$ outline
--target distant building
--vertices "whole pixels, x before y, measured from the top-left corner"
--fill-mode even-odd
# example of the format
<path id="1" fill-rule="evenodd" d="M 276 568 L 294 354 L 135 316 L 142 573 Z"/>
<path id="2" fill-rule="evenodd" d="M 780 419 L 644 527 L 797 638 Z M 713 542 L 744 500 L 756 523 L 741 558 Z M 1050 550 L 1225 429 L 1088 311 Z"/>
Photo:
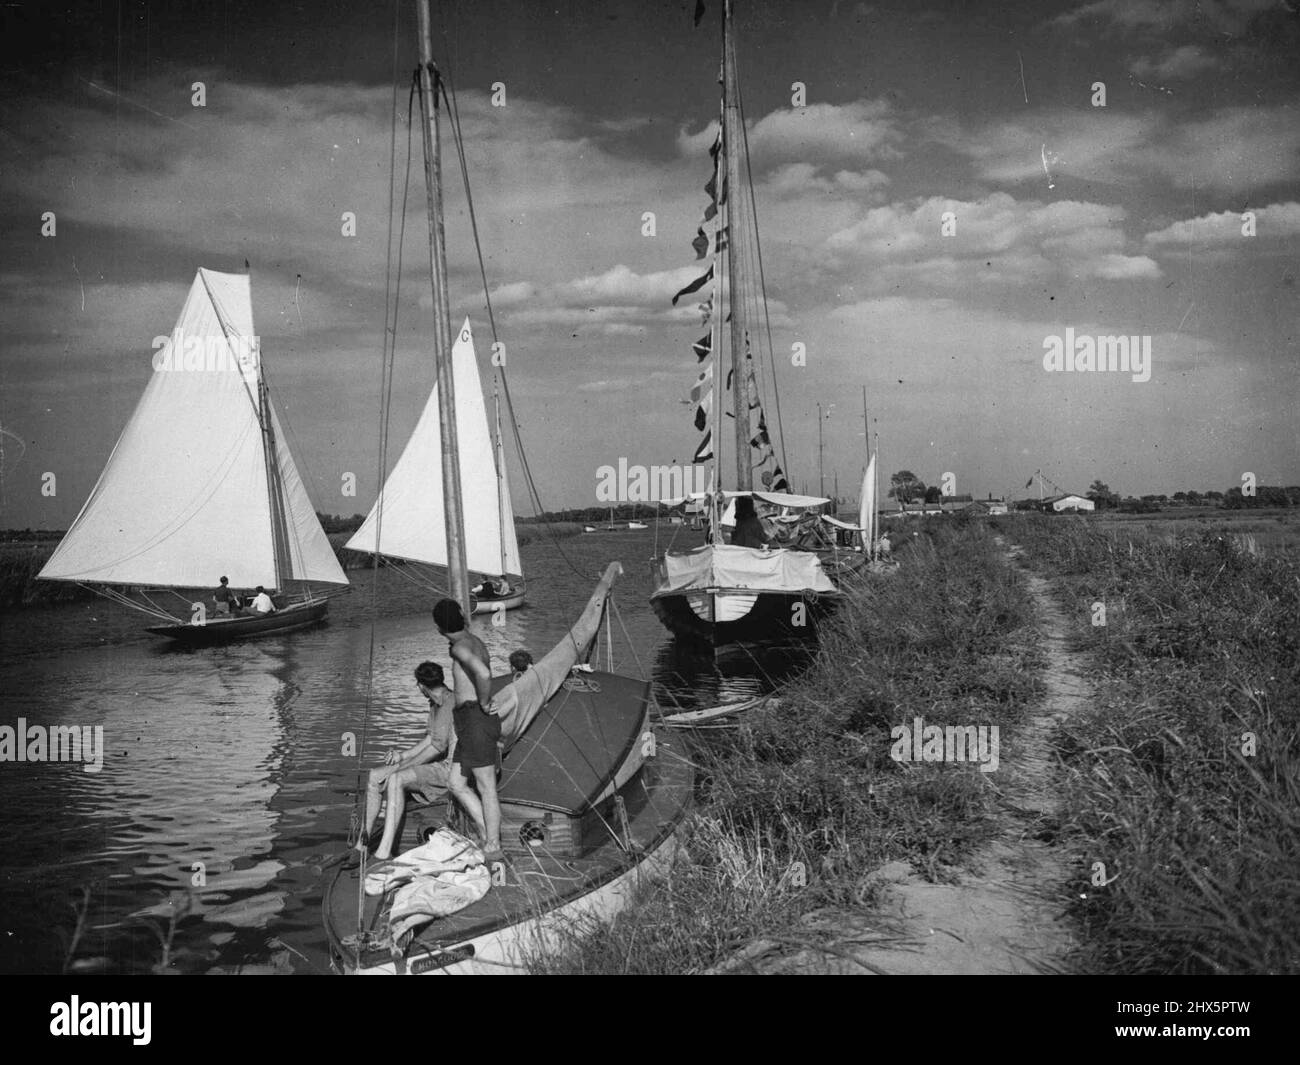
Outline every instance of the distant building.
<path id="1" fill-rule="evenodd" d="M 1044 509 L 1049 509 L 1055 512 L 1076 511 L 1084 511 L 1091 512 L 1095 510 L 1095 504 L 1093 500 L 1080 495 L 1068 493 L 1046 497 L 1042 501 Z"/>

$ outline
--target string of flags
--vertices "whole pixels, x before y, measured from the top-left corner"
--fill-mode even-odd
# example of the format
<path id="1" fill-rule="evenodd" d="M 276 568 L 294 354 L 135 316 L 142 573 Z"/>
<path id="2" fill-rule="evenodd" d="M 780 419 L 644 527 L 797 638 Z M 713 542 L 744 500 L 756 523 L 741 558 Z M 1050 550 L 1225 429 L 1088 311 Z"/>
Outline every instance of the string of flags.
<path id="1" fill-rule="evenodd" d="M 755 425 L 753 412 L 757 411 L 757 429 L 748 434 L 750 446 L 756 453 L 752 468 L 758 470 L 761 483 L 770 491 L 789 491 L 788 482 L 776 458 L 762 406 L 747 334 L 743 372 L 747 410 L 745 416 L 750 430 Z M 713 330 L 708 332 L 692 345 L 700 373 L 690 392 L 690 402 L 695 405 L 694 426 L 703 436 L 694 453 L 693 462 L 698 464 L 714 458 L 710 419 L 713 413 L 716 360 L 713 348 Z M 692 244 L 698 262 L 709 254 L 710 242 L 705 226 L 714 221 L 728 201 L 729 192 L 726 171 L 726 148 L 723 135 L 724 123 L 720 121 L 718 133 L 709 149 L 713 171 L 704 188 L 708 201 Z M 716 224 L 712 248 L 712 260 L 707 270 L 672 296 L 672 305 L 677 307 L 678 301 L 701 290 L 715 280 L 719 256 L 729 247 L 729 226 Z M 699 306 L 703 327 L 712 324 L 714 296 L 713 292 Z M 735 369 L 733 352 L 733 365 L 728 371 L 725 389 L 731 391 Z"/>

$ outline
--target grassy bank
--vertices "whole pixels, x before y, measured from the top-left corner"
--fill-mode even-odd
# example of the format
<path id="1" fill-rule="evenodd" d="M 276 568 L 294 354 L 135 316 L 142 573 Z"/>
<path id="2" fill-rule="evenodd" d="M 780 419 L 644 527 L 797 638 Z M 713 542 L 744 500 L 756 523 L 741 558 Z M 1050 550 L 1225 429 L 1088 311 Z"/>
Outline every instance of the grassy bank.
<path id="1" fill-rule="evenodd" d="M 1039 662 L 1028 633 L 1027 597 L 1021 578 L 1008 566 L 987 532 L 978 526 L 947 522 L 933 526 L 898 552 L 904 564 L 895 575 L 865 582 L 822 633 L 818 658 L 807 674 L 784 690 L 781 708 L 756 714 L 725 744 L 697 745 L 692 755 L 701 767 L 701 802 L 684 835 L 682 853 L 666 883 L 656 884 L 610 924 L 575 928 L 566 950 L 535 963 L 544 972 L 702 972 L 757 939 L 790 937 L 801 915 L 826 906 L 871 904 L 874 869 L 896 858 L 910 861 L 934 879 L 942 879 L 992 833 L 996 773 L 984 774 L 972 765 L 894 762 L 890 729 L 918 717 L 937 725 L 999 725 L 1004 748 L 1034 693 Z"/>
<path id="2" fill-rule="evenodd" d="M 0 544 L 0 610 L 9 610 L 37 604 L 79 601 L 94 598 L 94 593 L 75 584 L 67 582 L 36 581 L 36 577 L 54 550 L 56 543 L 48 541 Z"/>
<path id="3" fill-rule="evenodd" d="M 30 605 L 77 601 L 94 598 L 95 593 L 68 582 L 37 581 L 36 577 L 57 545 L 57 541 L 45 540 L 31 543 L 0 543 L 0 610 L 10 610 Z M 516 530 L 519 544 L 523 545 L 539 539 L 569 537 L 582 532 L 582 526 L 575 523 L 552 523 L 548 525 L 517 523 Z M 344 546 L 353 534 L 349 532 L 328 533 L 330 543 L 345 570 L 364 569 L 370 564 L 370 556 L 365 553 L 347 550 Z"/>
<path id="4" fill-rule="evenodd" d="M 1085 938 L 1084 968 L 1103 973 L 1300 972 L 1300 631 L 1300 567 L 1288 552 L 1253 554 L 1223 532 L 1188 530 L 1170 542 L 1159 529 L 1149 536 L 1097 529 L 1084 522 L 1018 518 L 1003 527 L 1026 547 L 1030 560 L 1058 582 L 1063 601 L 1077 620 L 1080 647 L 1092 652 L 1098 696 L 1090 710 L 1068 724 L 1065 737 L 1069 771 L 1062 836 L 1077 857 L 1081 889 L 1075 907 Z M 1105 626 L 1093 626 L 1094 602 L 1105 605 Z"/>

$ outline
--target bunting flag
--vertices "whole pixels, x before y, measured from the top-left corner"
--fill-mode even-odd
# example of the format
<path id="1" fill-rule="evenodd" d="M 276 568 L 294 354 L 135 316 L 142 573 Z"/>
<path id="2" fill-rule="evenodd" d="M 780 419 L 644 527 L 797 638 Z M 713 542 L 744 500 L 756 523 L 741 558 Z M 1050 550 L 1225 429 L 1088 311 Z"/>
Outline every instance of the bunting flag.
<path id="1" fill-rule="evenodd" d="M 700 260 L 704 258 L 708 251 L 709 243 L 708 239 L 702 227 L 697 230 L 697 237 L 692 241 L 692 245 L 696 252 L 696 259 Z"/>
<path id="2" fill-rule="evenodd" d="M 675 295 L 672 300 L 672 305 L 676 306 L 681 297 L 698 291 L 714 277 L 714 269 L 711 265 L 706 273 L 689 284 Z"/>
<path id="3" fill-rule="evenodd" d="M 692 346 L 697 357 L 697 361 L 702 362 L 711 353 L 712 335 L 710 332 L 704 336 Z"/>
<path id="4" fill-rule="evenodd" d="M 693 457 L 693 464 L 699 464 L 713 458 L 713 453 L 711 445 L 711 430 L 705 432 L 705 434 Z"/>
<path id="5" fill-rule="evenodd" d="M 1033 476 L 1026 482 L 1025 488 L 1027 489 L 1031 487 L 1033 482 Z"/>

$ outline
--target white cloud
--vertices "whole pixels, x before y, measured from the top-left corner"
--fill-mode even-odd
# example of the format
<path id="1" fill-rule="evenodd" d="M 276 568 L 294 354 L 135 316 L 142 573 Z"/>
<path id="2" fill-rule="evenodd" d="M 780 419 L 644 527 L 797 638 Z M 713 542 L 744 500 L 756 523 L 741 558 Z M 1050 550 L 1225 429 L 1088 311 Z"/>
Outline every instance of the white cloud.
<path id="1" fill-rule="evenodd" d="M 1176 222 L 1160 230 L 1147 234 L 1145 240 L 1147 244 L 1157 246 L 1199 245 L 1204 246 L 1240 245 L 1244 250 L 1252 239 L 1261 239 L 1300 236 L 1300 202 L 1291 201 L 1253 210 L 1256 237 L 1247 237 L 1243 232 L 1245 211 L 1228 211 L 1206 214 L 1193 219 Z"/>
<path id="2" fill-rule="evenodd" d="M 1220 62 L 1197 45 L 1184 45 L 1164 54 L 1159 60 L 1139 57 L 1130 64 L 1131 73 L 1141 79 L 1162 81 L 1183 80 L 1220 67 Z"/>

